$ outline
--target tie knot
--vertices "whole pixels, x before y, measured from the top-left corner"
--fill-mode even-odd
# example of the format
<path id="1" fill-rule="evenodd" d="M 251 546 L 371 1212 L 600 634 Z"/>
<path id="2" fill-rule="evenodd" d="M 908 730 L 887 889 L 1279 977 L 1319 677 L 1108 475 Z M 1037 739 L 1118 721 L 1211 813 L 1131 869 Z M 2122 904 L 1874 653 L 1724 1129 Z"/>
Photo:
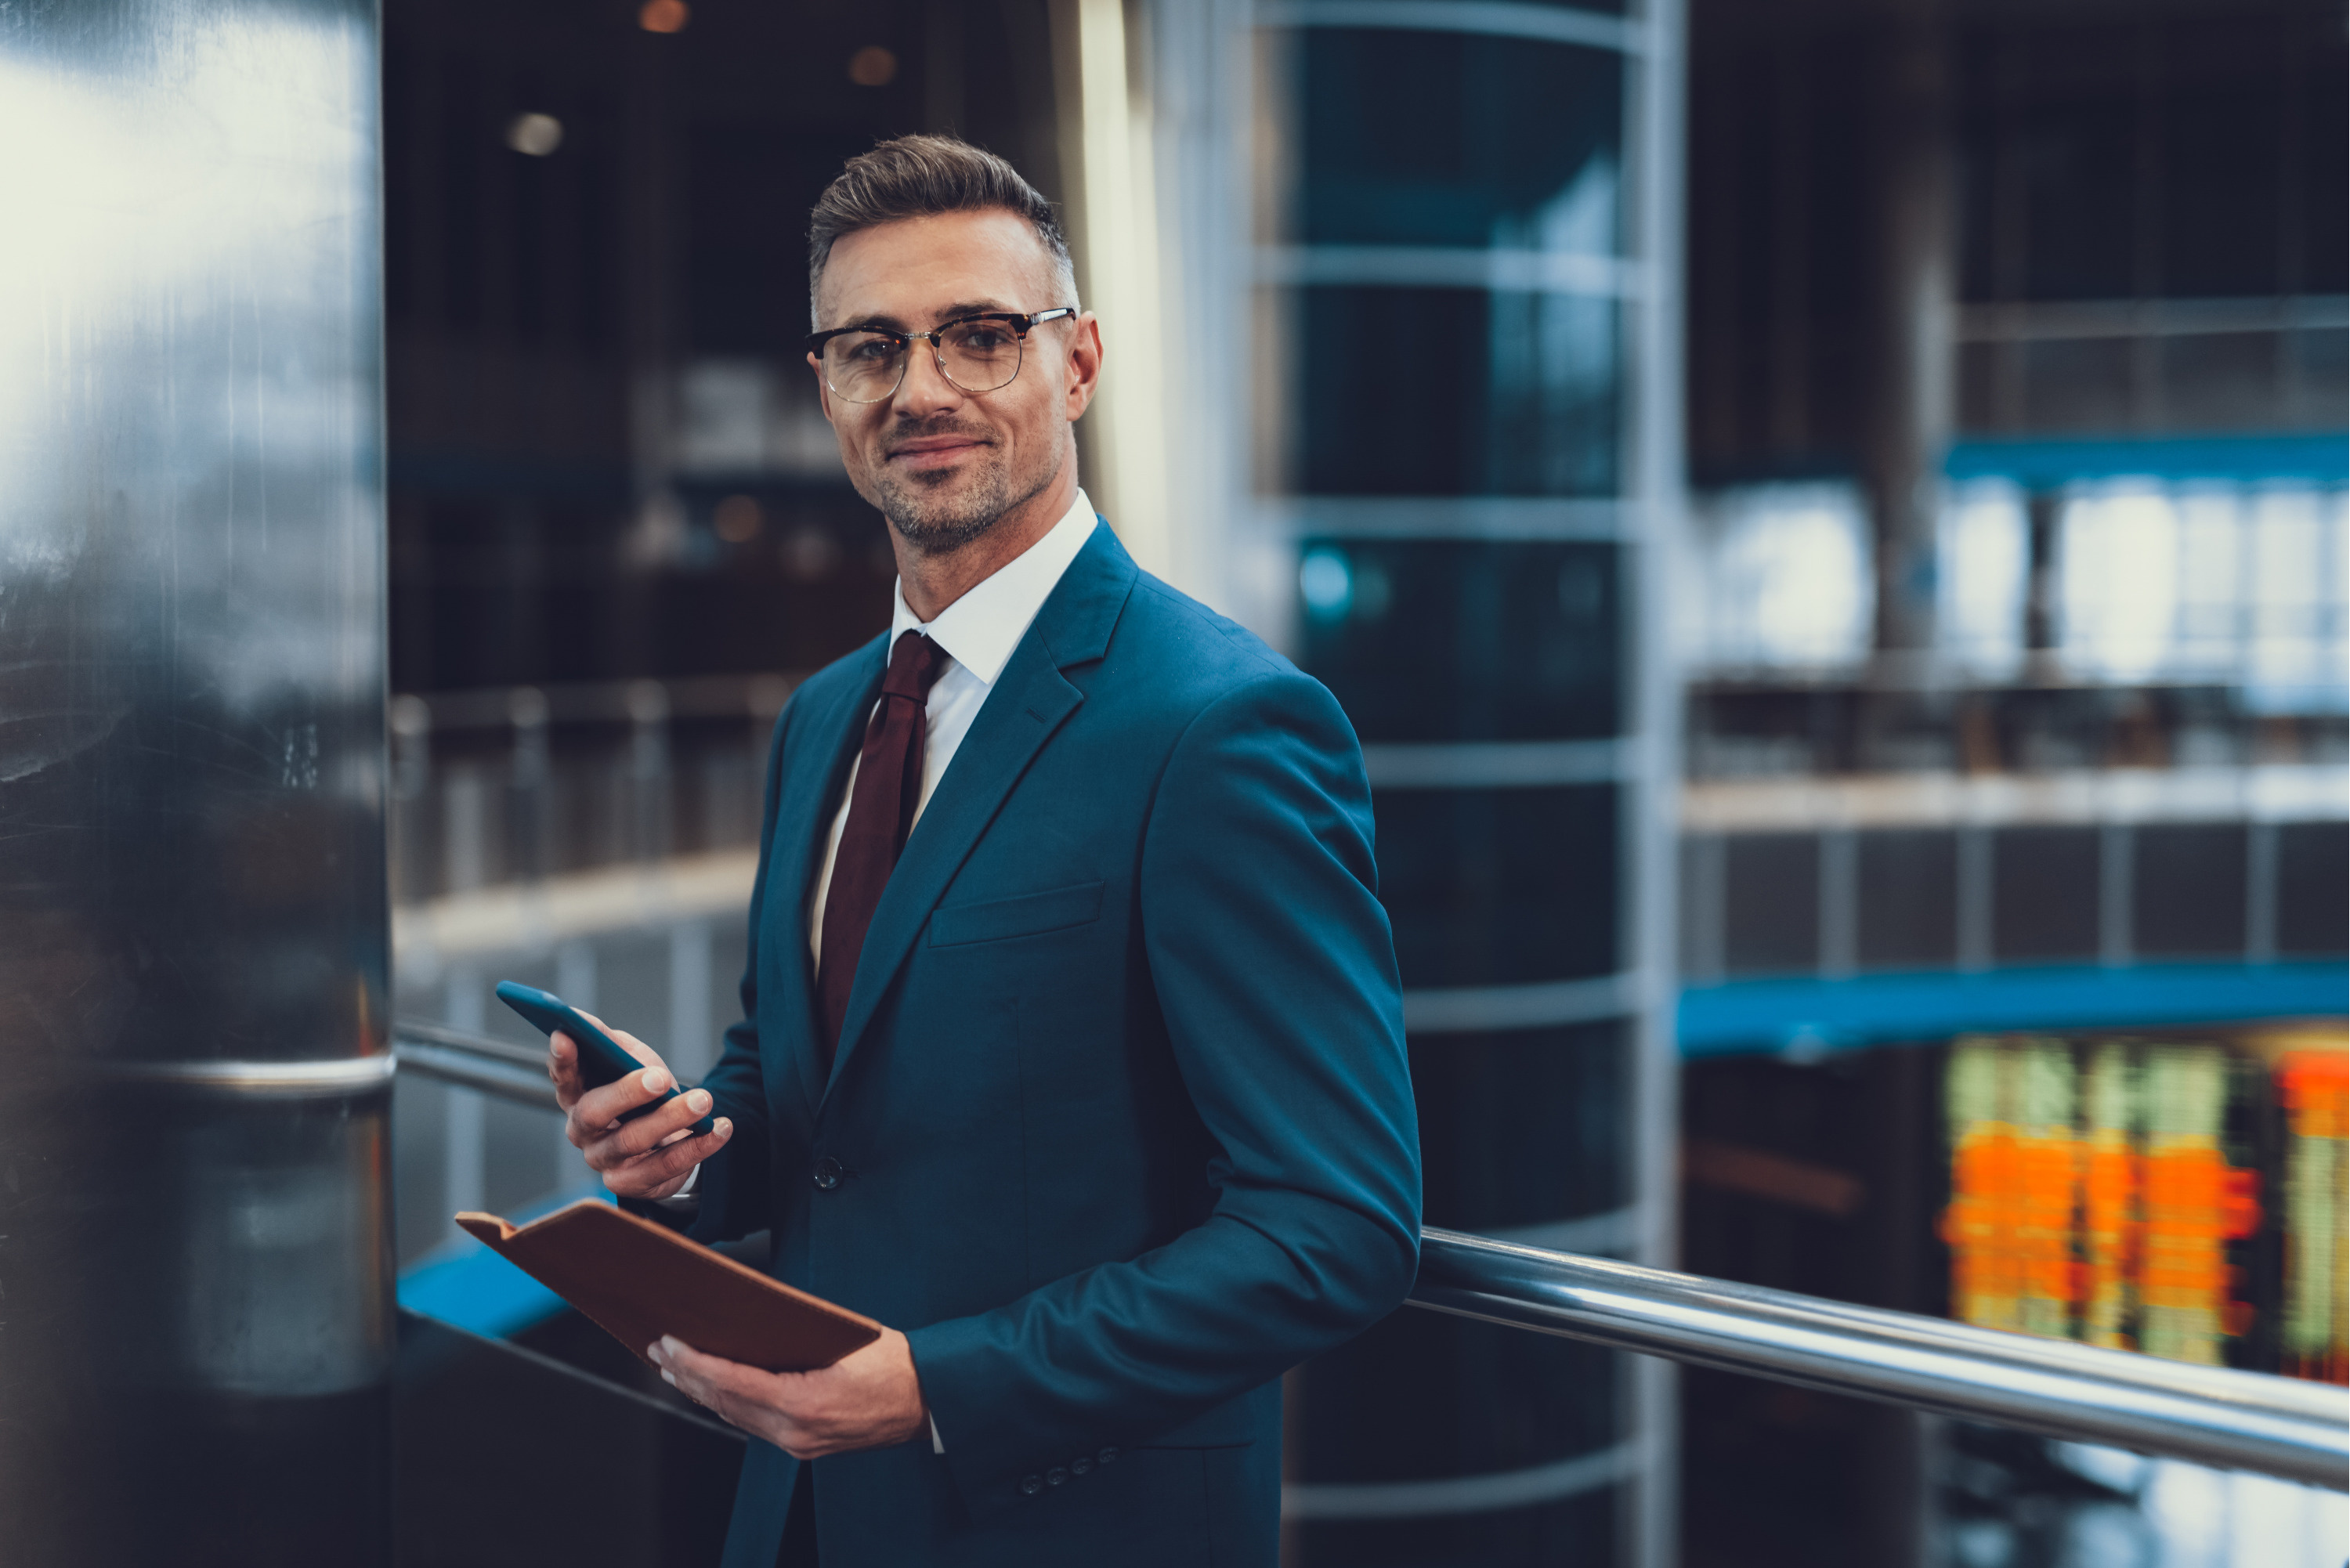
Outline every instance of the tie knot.
<path id="1" fill-rule="evenodd" d="M 930 691 L 951 658 L 941 646 L 919 632 L 910 631 L 900 635 L 894 645 L 882 688 L 884 694 L 907 698 L 925 703 Z"/>

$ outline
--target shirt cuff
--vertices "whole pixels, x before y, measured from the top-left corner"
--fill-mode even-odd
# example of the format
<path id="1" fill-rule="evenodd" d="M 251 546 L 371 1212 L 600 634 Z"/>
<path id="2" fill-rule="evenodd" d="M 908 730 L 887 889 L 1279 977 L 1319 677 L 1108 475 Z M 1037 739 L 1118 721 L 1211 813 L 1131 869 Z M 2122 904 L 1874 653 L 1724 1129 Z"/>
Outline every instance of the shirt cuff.
<path id="1" fill-rule="evenodd" d="M 943 1455 L 945 1451 L 942 1440 L 937 1426 L 935 1415 L 931 1414 L 928 1417 L 932 1439 L 934 1454 Z"/>
<path id="2" fill-rule="evenodd" d="M 665 1213 L 679 1216 L 699 1214 L 700 1199 L 695 1189 L 698 1182 L 701 1165 L 697 1164 L 689 1174 L 686 1183 L 675 1193 L 662 1199 L 652 1200 L 652 1206 Z"/>

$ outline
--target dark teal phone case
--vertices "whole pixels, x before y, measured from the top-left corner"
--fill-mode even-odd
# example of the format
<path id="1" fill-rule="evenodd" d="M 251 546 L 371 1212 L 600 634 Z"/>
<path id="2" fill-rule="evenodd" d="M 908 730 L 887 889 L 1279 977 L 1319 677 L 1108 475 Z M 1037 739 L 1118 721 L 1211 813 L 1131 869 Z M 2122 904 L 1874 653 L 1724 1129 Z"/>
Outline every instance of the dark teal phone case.
<path id="1" fill-rule="evenodd" d="M 576 1044 L 583 1080 L 590 1088 L 611 1084 L 643 1065 L 603 1032 L 554 993 L 504 980 L 495 988 L 496 997 L 543 1033 L 550 1034 L 560 1030 Z M 620 1120 L 631 1120 L 678 1096 L 683 1090 L 674 1085 L 662 1098 L 624 1114 Z M 709 1134 L 714 1127 L 714 1112 L 691 1125 L 695 1136 Z"/>

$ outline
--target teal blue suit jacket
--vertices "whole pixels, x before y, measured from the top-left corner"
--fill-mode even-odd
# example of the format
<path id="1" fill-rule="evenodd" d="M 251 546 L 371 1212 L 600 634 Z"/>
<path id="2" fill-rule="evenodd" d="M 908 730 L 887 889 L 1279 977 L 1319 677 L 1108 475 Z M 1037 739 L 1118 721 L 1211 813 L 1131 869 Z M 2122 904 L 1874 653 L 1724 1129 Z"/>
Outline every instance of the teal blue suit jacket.
<path id="1" fill-rule="evenodd" d="M 775 1276 L 905 1331 L 946 1451 L 918 1442 L 816 1460 L 818 1532 L 825 1566 L 1274 1563 L 1280 1471 L 1280 1374 L 1395 1309 L 1415 1277 L 1419 1203 L 1418 1140 L 1389 926 L 1376 896 L 1371 805 L 1357 738 L 1330 694 L 1250 634 L 1141 572 L 1103 525 L 1066 572 L 1003 671 L 922 814 L 871 921 L 832 1071 L 820 1069 L 806 917 L 811 876 L 886 665 L 881 639 L 797 689 L 775 730 L 741 1020 L 706 1083 L 736 1134 L 702 1174 L 693 1236 L 712 1241 L 771 1229 Z M 800 1463 L 754 1440 L 738 1491 L 725 1561 L 733 1568 L 773 1564 Z"/>

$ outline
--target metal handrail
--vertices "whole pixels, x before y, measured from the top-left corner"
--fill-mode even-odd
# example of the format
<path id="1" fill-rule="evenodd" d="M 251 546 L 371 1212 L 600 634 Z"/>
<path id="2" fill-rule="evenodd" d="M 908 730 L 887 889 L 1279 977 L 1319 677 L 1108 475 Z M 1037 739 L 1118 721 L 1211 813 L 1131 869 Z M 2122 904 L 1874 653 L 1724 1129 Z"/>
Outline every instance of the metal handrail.
<path id="1" fill-rule="evenodd" d="M 422 1022 L 400 1020 L 393 1026 L 393 1050 L 400 1067 L 446 1083 L 549 1111 L 560 1112 L 552 1082 L 546 1077 L 545 1054 L 531 1048 Z"/>
<path id="2" fill-rule="evenodd" d="M 2188 1364 L 1546 1250 L 1432 1228 L 1423 1231 L 1419 1272 L 1409 1305 L 1886 1403 L 2350 1491 L 2350 1390 L 2306 1381 Z M 557 1108 L 540 1055 L 528 1048 L 428 1023 L 401 1021 L 393 1031 L 400 1067 L 545 1109 Z"/>
<path id="3" fill-rule="evenodd" d="M 2163 1361 L 2134 1353 L 2043 1339 L 1431 1229 L 1423 1231 L 1419 1275 L 1410 1305 L 1849 1396 L 2226 1468 L 2248 1469 L 2338 1490 L 2350 1490 L 2350 1389 L 2277 1376 Z"/>

